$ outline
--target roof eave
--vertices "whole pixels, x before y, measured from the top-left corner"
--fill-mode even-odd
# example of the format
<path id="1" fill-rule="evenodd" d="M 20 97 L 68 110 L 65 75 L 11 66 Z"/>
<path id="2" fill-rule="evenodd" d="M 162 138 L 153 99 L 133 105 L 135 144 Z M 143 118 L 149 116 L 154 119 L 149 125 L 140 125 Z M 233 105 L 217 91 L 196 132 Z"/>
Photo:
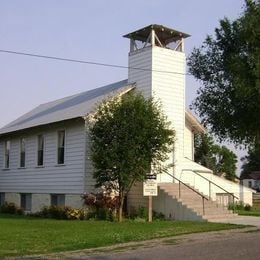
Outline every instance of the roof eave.
<path id="1" fill-rule="evenodd" d="M 205 128 L 191 112 L 192 111 L 186 110 L 185 113 L 185 117 L 190 124 L 191 124 L 192 128 L 193 131 L 197 133 L 206 133 L 206 129 Z"/>

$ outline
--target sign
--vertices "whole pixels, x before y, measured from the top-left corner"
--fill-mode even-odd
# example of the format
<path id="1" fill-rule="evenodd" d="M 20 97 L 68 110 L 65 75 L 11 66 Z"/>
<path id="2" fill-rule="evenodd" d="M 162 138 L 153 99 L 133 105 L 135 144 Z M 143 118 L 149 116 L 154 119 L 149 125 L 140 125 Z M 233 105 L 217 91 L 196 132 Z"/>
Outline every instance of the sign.
<path id="1" fill-rule="evenodd" d="M 157 184 L 154 180 L 146 180 L 143 184 L 143 196 L 156 196 L 158 195 L 158 191 Z"/>
<path id="2" fill-rule="evenodd" d="M 156 174 L 147 174 L 145 177 L 146 180 L 156 180 L 157 178 Z"/>

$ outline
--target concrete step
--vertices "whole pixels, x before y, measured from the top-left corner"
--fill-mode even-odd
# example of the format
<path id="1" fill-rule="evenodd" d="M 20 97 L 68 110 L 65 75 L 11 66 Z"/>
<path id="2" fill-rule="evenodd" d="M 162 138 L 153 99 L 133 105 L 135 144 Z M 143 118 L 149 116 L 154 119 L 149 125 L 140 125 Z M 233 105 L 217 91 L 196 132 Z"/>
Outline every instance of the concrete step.
<path id="1" fill-rule="evenodd" d="M 198 206 L 202 206 L 203 205 L 203 201 L 201 200 L 195 201 L 183 199 L 179 199 L 177 200 L 187 205 L 190 205 L 194 207 Z M 226 208 L 221 207 L 223 206 L 218 206 L 217 204 L 212 202 L 213 201 L 205 201 L 204 199 L 204 206 L 209 208 L 213 208 L 226 209 Z"/>
<path id="2" fill-rule="evenodd" d="M 231 211 L 217 204 L 215 201 L 209 200 L 204 199 L 204 205 L 205 215 L 203 215 L 203 207 L 202 203 L 203 201 L 201 196 L 189 188 L 182 185 L 181 186 L 180 199 L 179 196 L 179 184 L 173 183 L 162 183 L 164 184 L 159 184 L 159 188 L 161 189 L 170 196 L 178 200 L 181 204 L 197 214 L 198 215 L 200 216 L 205 220 L 211 221 L 209 220 L 215 221 L 218 219 L 229 218 L 233 218 L 236 216 Z M 194 189 L 195 190 L 199 192 L 198 190 Z"/>

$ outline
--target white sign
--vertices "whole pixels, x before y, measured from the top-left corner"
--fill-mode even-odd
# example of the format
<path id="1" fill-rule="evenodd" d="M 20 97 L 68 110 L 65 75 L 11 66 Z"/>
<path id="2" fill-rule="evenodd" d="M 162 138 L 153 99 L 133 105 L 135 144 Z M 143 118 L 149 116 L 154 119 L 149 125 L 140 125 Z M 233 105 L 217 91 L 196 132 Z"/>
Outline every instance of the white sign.
<path id="1" fill-rule="evenodd" d="M 156 196 L 158 195 L 158 191 L 157 184 L 154 180 L 145 180 L 147 181 L 143 182 L 143 196 Z"/>

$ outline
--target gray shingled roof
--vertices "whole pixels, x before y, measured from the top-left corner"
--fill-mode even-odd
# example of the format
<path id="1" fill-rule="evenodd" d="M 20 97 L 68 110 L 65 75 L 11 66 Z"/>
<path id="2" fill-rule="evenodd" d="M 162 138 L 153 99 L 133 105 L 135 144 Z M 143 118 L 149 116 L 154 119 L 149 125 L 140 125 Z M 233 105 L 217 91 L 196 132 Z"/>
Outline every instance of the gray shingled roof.
<path id="1" fill-rule="evenodd" d="M 133 88 L 133 84 L 128 84 L 128 80 L 122 80 L 122 81 L 91 90 L 78 94 L 67 97 L 54 101 L 40 105 L 34 109 L 27 113 L 0 129 L 0 135 L 25 129 L 41 125 L 52 123 L 84 116 L 93 111 L 97 104 L 101 101 L 106 97 L 114 95 Z"/>

